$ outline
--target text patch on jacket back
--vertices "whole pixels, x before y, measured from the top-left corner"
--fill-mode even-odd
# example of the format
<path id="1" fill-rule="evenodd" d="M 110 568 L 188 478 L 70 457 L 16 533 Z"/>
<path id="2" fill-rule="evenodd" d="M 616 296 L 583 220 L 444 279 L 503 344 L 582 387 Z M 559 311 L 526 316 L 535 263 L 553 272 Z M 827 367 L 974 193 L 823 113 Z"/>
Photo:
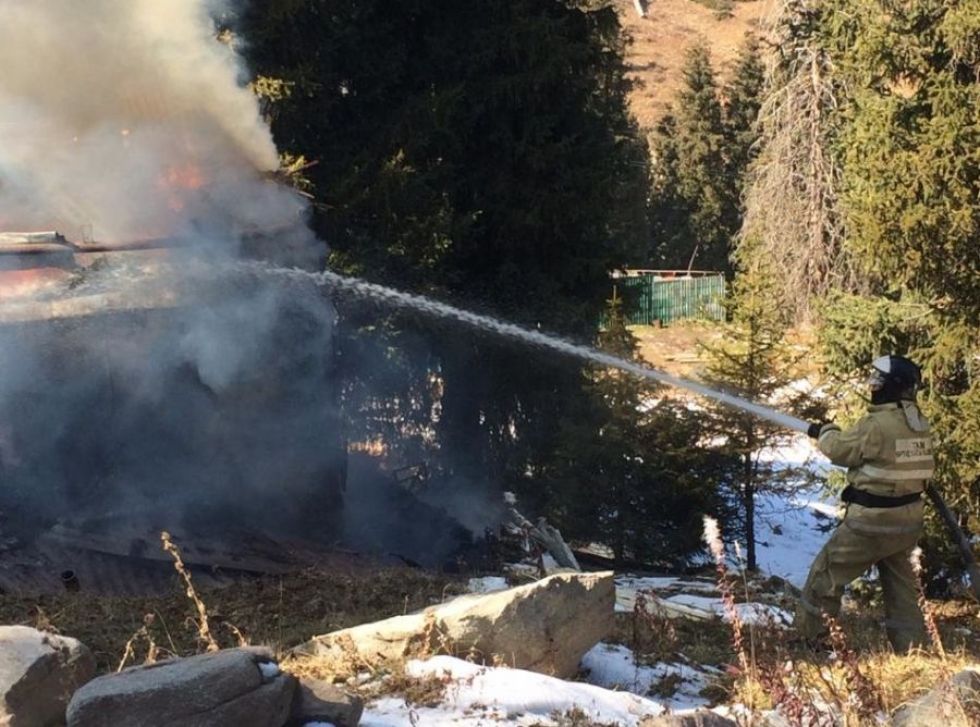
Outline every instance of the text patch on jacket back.
<path id="1" fill-rule="evenodd" d="M 907 439 L 897 439 L 895 442 L 895 453 L 896 461 L 901 462 L 913 462 L 930 461 L 932 458 L 932 450 L 930 438 L 909 438 Z"/>

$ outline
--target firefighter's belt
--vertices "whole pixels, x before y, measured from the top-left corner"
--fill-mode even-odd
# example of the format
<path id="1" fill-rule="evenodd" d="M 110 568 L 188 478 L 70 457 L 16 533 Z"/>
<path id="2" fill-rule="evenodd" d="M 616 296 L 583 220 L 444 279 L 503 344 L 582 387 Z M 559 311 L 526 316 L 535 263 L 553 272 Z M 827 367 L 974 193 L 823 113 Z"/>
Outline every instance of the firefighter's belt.
<path id="1" fill-rule="evenodd" d="M 882 496 L 873 494 L 848 485 L 841 493 L 841 500 L 846 503 L 854 503 L 869 508 L 893 508 L 913 503 L 921 499 L 921 492 L 895 497 Z"/>

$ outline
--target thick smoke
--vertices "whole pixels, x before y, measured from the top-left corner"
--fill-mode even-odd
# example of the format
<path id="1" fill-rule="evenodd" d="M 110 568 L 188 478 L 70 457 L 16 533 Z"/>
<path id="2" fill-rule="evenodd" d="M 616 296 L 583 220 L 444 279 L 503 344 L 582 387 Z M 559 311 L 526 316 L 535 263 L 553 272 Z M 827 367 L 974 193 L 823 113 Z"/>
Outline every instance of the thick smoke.
<path id="1" fill-rule="evenodd" d="M 278 155 L 269 130 L 262 120 L 255 97 L 243 85 L 240 63 L 230 45 L 216 41 L 212 3 L 193 0 L 3 0 L 0 9 L 0 228 L 57 229 L 76 240 L 84 234 L 108 242 L 203 232 L 213 236 L 230 232 L 221 225 L 244 231 L 293 225 L 303 209 L 299 199 L 259 176 L 278 168 Z"/>
<path id="2" fill-rule="evenodd" d="M 314 286 L 227 272 L 258 239 L 269 258 L 306 265 L 324 253 L 307 228 L 304 200 L 267 177 L 278 165 L 277 151 L 231 45 L 217 39 L 216 2 L 188 0 L 2 0 L 0 8 L 0 231 L 57 230 L 73 241 L 92 240 L 112 246 L 161 237 L 181 245 L 158 256 L 110 251 L 104 257 L 78 256 L 82 263 L 49 297 L 65 303 L 59 310 L 121 294 L 124 302 L 95 315 L 27 316 L 15 323 L 0 321 L 0 508 L 14 511 L 25 530 L 46 528 L 59 519 L 92 525 L 96 517 L 135 527 L 165 527 L 213 532 L 217 527 L 284 531 L 329 539 L 344 467 L 330 365 L 333 311 Z"/>

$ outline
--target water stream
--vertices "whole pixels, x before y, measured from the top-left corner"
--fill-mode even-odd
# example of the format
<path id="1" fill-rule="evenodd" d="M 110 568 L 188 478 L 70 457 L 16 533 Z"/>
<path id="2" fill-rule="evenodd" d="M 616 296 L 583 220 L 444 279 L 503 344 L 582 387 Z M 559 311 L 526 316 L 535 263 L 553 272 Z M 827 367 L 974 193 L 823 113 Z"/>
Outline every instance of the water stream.
<path id="1" fill-rule="evenodd" d="M 247 264 L 248 268 L 264 274 L 311 280 L 321 286 L 357 297 L 377 301 L 393 307 L 415 310 L 428 316 L 456 321 L 472 328 L 491 333 L 536 347 L 547 349 L 593 363 L 619 369 L 641 378 L 654 381 L 690 391 L 725 405 L 739 409 L 791 430 L 807 432 L 807 422 L 744 398 L 631 361 L 579 344 L 492 317 L 474 313 L 422 296 L 408 293 L 330 271 L 311 273 L 296 269 L 276 268 L 258 264 Z"/>

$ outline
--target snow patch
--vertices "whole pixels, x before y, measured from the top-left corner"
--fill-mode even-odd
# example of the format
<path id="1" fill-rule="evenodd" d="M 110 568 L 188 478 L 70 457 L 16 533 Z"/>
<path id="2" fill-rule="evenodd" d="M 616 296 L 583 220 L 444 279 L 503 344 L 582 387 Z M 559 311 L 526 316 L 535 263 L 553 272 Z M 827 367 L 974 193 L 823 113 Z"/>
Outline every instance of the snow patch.
<path id="1" fill-rule="evenodd" d="M 836 497 L 823 492 L 818 483 L 789 493 L 764 493 L 756 496 L 757 521 L 756 525 L 757 543 L 756 554 L 759 568 L 764 572 L 781 577 L 798 588 L 803 587 L 811 564 L 829 536 L 829 532 L 836 524 L 839 509 Z M 822 481 L 833 467 L 819 451 L 812 439 L 799 435 L 783 446 L 765 449 L 759 452 L 760 459 L 773 463 L 782 469 L 795 468 L 805 469 Z"/>
<path id="2" fill-rule="evenodd" d="M 735 609 L 739 619 L 743 623 L 756 625 L 787 626 L 792 622 L 792 616 L 786 611 L 776 606 L 755 602 L 735 603 Z M 703 613 L 705 618 L 720 617 L 729 622 L 731 618 L 727 612 L 721 599 L 701 596 L 686 593 L 673 596 L 664 599 L 667 603 L 680 605 L 694 609 Z"/>
<path id="3" fill-rule="evenodd" d="M 439 707 L 410 707 L 400 698 L 386 698 L 367 705 L 361 721 L 362 727 L 411 727 L 416 724 L 437 727 L 477 727 L 498 722 L 528 727 L 532 725 L 553 726 L 552 713 L 564 713 L 577 708 L 595 721 L 610 722 L 627 727 L 636 727 L 643 718 L 664 713 L 664 705 L 626 692 L 616 692 L 586 683 L 570 682 L 524 670 L 481 666 L 448 656 L 437 656 L 424 661 L 410 661 L 406 667 L 407 674 L 416 677 L 440 677 L 447 681 L 445 698 Z"/>
<path id="4" fill-rule="evenodd" d="M 600 643 L 584 655 L 581 665 L 588 673 L 586 680 L 591 684 L 611 689 L 622 689 L 638 695 L 647 695 L 664 680 L 670 677 L 677 678 L 676 690 L 671 697 L 658 697 L 658 701 L 672 711 L 692 709 L 705 706 L 710 702 L 699 694 L 709 684 L 709 675 L 691 666 L 684 664 L 661 662 L 651 666 L 637 663 L 633 652 L 625 646 L 613 644 Z"/>
<path id="5" fill-rule="evenodd" d="M 270 680 L 278 676 L 281 672 L 277 663 L 269 661 L 258 663 L 258 668 L 264 680 Z"/>
<path id="6" fill-rule="evenodd" d="M 499 576 L 486 576 L 488 577 L 470 578 L 468 582 L 467 590 L 472 593 L 484 594 L 502 590 L 506 590 L 509 586 L 506 578 Z"/>
<path id="7" fill-rule="evenodd" d="M 664 591 L 674 591 L 717 592 L 717 586 L 715 582 L 677 577 L 655 576 L 638 577 L 637 576 L 620 576 L 615 579 L 616 597 L 615 612 L 628 613 L 634 610 L 638 593 L 642 592 L 651 593 L 658 598 L 662 596 Z"/>

